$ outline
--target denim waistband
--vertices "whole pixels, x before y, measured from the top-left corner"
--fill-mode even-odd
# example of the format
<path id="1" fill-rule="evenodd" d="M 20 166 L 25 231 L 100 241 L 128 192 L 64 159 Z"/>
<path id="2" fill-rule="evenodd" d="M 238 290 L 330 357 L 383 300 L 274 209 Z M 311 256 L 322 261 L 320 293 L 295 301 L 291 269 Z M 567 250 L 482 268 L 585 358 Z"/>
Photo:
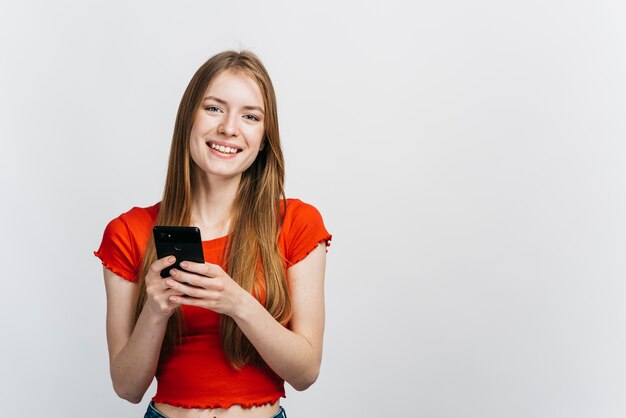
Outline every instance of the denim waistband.
<path id="1" fill-rule="evenodd" d="M 148 406 L 147 410 L 143 418 L 169 418 L 163 414 L 154 407 L 154 403 L 155 402 L 151 401 Z M 287 418 L 286 412 L 281 405 L 278 412 L 270 418 Z"/>
<path id="2" fill-rule="evenodd" d="M 274 415 L 270 418 L 287 418 L 287 416 L 285 410 L 282 406 L 279 406 L 279 411 Z"/>
<path id="3" fill-rule="evenodd" d="M 155 402 L 151 401 L 148 406 L 147 410 L 144 416 L 144 418 L 167 418 L 167 416 L 163 414 L 154 407 L 154 403 Z"/>

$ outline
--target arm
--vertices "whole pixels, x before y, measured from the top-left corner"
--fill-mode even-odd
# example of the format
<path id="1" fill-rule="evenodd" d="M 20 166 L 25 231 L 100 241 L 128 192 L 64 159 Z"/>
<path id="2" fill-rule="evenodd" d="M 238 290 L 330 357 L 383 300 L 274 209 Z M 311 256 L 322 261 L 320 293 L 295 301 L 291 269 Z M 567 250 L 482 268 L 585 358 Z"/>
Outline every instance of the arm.
<path id="1" fill-rule="evenodd" d="M 114 389 L 119 396 L 133 403 L 139 403 L 154 378 L 168 319 L 178 306 L 168 301 L 168 297 L 174 293 L 165 287 L 159 275 L 160 270 L 171 263 L 163 259 L 153 262 L 151 272 L 145 277 L 148 299 L 135 325 L 135 306 L 139 285 L 123 279 L 104 267 L 104 274 L 107 299 L 107 319 L 106 324 L 111 376 Z"/>
<path id="2" fill-rule="evenodd" d="M 255 298 L 248 299 L 234 319 L 268 365 L 297 390 L 304 390 L 314 383 L 318 377 L 321 363 L 325 314 L 324 309 L 324 281 L 326 254 L 326 246 L 322 243 L 302 261 L 286 270 L 292 304 L 291 330 L 280 325 Z"/>
<path id="3" fill-rule="evenodd" d="M 176 281 L 172 281 L 169 285 L 190 297 L 172 297 L 173 301 L 189 305 L 202 306 L 233 317 L 243 332 L 272 370 L 298 390 L 304 390 L 314 383 L 318 376 L 321 362 L 324 324 L 324 280 L 326 253 L 326 244 L 321 244 L 304 259 L 287 270 L 287 276 L 292 304 L 291 329 L 287 329 L 277 322 L 257 300 L 239 286 L 216 265 L 189 263 L 187 269 L 199 274 L 193 274 L 177 271 L 173 275 Z M 197 287 L 186 286 L 187 283 Z"/>

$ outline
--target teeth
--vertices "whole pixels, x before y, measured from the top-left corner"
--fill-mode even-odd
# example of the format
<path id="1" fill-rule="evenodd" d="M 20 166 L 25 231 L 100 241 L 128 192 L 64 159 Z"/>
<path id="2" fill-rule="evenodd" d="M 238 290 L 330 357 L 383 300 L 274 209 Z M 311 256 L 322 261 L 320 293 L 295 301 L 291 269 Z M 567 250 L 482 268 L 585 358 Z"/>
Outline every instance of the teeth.
<path id="1" fill-rule="evenodd" d="M 237 153 L 237 149 L 226 146 L 210 143 L 209 145 L 211 148 L 223 153 L 228 153 L 233 154 Z"/>

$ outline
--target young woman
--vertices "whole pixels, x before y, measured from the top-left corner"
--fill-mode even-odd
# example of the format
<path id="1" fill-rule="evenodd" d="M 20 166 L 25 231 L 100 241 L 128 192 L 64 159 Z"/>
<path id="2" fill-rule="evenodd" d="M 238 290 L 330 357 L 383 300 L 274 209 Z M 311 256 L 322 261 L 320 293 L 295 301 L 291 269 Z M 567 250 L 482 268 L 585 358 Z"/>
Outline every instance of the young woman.
<path id="1" fill-rule="evenodd" d="M 284 380 L 300 391 L 314 383 L 320 370 L 324 322 L 324 280 L 326 249 L 331 239 L 316 208 L 296 199 L 286 199 L 283 192 L 284 170 L 273 85 L 263 65 L 253 53 L 227 51 L 210 58 L 193 76 L 180 102 L 174 132 L 162 202 L 148 208 L 135 208 L 110 221 L 97 254 L 103 263 L 107 300 L 107 337 L 113 386 L 118 396 L 138 404 L 155 376 L 159 385 L 144 417 L 270 418 L 287 416 L 278 401 L 284 396 Z M 167 278 L 160 278 L 160 271 L 176 262 L 172 256 L 156 260 L 152 231 L 154 225 L 193 226 L 200 228 L 206 264 L 185 262 Z"/>

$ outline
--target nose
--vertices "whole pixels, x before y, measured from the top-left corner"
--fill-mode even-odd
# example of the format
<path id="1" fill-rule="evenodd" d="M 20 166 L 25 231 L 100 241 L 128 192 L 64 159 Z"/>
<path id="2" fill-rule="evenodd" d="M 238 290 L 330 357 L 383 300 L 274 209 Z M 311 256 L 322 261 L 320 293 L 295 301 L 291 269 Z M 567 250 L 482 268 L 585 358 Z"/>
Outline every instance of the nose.
<path id="1" fill-rule="evenodd" d="M 237 133 L 237 129 L 235 117 L 233 114 L 225 114 L 218 126 L 218 133 L 227 136 L 235 136 Z"/>

